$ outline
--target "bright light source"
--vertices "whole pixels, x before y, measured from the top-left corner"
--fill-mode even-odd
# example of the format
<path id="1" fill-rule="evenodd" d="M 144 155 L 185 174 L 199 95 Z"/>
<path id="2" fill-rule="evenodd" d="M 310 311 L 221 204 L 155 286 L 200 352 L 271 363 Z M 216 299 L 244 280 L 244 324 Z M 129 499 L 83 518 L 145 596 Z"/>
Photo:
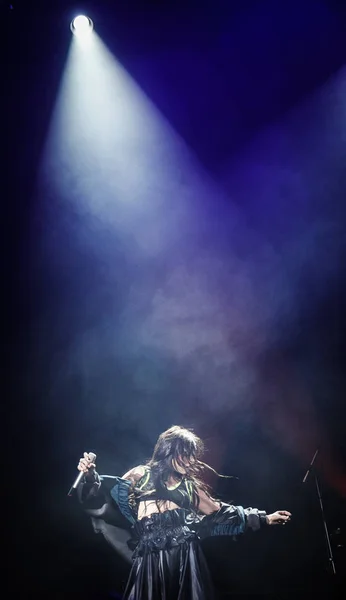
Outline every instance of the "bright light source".
<path id="1" fill-rule="evenodd" d="M 93 28 L 93 23 L 91 19 L 83 15 L 79 15 L 72 21 L 71 26 L 71 30 L 73 34 L 80 37 L 84 37 L 88 35 L 92 32 Z"/>

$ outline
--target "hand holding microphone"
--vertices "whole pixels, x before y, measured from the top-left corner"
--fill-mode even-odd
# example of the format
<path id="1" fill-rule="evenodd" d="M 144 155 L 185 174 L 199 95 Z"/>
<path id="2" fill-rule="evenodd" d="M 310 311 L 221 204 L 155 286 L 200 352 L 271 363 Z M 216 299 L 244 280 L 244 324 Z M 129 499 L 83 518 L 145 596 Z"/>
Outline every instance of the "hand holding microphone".
<path id="1" fill-rule="evenodd" d="M 83 458 L 81 458 L 77 467 L 78 470 L 83 473 L 86 477 L 87 480 L 88 478 L 88 474 L 91 475 L 90 479 L 94 478 L 93 477 L 93 473 L 96 467 L 95 463 L 96 457 L 95 453 L 90 453 L 84 452 Z"/>
<path id="2" fill-rule="evenodd" d="M 92 482 L 95 478 L 94 474 L 96 465 L 95 466 L 96 454 L 89 452 L 91 453 L 84 452 L 83 458 L 80 459 L 77 468 L 79 470 L 79 474 L 76 479 L 69 491 L 68 495 L 71 496 L 78 486 L 83 478 L 84 476 L 87 481 Z"/>

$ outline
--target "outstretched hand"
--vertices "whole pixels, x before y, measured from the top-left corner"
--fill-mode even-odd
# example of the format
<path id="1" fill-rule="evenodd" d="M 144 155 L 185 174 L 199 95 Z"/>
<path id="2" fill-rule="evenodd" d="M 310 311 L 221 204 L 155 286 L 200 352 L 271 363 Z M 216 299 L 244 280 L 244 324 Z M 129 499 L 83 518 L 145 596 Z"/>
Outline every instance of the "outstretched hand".
<path id="1" fill-rule="evenodd" d="M 267 515 L 267 521 L 268 525 L 284 525 L 289 521 L 291 517 L 291 513 L 287 511 L 277 511 L 269 515 Z"/>

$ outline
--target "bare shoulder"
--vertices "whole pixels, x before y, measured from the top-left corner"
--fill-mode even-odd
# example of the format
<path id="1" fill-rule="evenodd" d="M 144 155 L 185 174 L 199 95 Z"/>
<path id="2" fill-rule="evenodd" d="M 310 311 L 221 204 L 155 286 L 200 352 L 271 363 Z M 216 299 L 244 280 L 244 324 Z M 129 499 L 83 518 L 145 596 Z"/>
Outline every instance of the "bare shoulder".
<path id="1" fill-rule="evenodd" d="M 146 471 L 145 467 L 142 464 L 131 469 L 126 473 L 122 476 L 122 479 L 126 479 L 131 481 L 131 482 L 135 483 L 141 479 L 144 475 Z"/>
<path id="2" fill-rule="evenodd" d="M 199 504 L 199 510 L 204 514 L 209 515 L 213 513 L 218 511 L 220 508 L 220 502 L 217 501 L 208 494 L 202 489 L 198 488 Z"/>

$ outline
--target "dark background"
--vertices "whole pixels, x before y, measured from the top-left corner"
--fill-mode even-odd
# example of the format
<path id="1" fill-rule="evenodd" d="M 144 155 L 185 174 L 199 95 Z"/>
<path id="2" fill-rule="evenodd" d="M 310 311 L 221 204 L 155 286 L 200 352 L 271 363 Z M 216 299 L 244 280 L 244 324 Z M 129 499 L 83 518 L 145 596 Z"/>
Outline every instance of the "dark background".
<path id="1" fill-rule="evenodd" d="M 309 594 L 328 596 L 341 589 L 346 521 L 345 368 L 346 80 L 346 9 L 344 1 L 262 2 L 139 0 L 74 3 L 54 0 L 50 2 L 1 2 L 3 148 L 7 159 L 3 164 L 2 220 L 4 299 L 4 406 L 6 498 L 10 506 L 8 547 L 10 596 L 32 593 L 41 598 L 105 598 L 119 595 L 128 571 L 91 529 L 75 503 L 66 497 L 80 454 L 86 449 L 98 453 L 100 472 L 120 473 L 149 457 L 158 433 L 175 422 L 195 428 L 207 441 L 207 460 L 222 472 L 238 474 L 239 481 L 211 481 L 223 499 L 270 510 L 285 508 L 294 513 L 290 527 L 265 531 L 233 543 L 228 540 L 209 541 L 205 549 L 220 597 L 263 595 L 275 598 L 305 597 Z M 223 194 L 194 200 L 206 204 L 206 214 L 193 229 L 191 223 L 170 244 L 146 259 L 127 249 L 125 236 L 94 229 L 82 246 L 83 223 L 71 209 L 61 209 L 58 190 L 40 189 L 39 167 L 69 48 L 71 18 L 80 11 L 91 15 L 99 36 L 192 151 L 202 171 L 223 190 Z M 168 342 L 136 342 L 141 326 L 150 323 L 159 289 L 167 305 L 179 290 L 178 307 L 190 306 L 184 323 L 164 316 L 160 332 L 178 335 L 178 350 Z M 303 487 L 302 478 L 317 447 L 321 448 L 317 465 L 338 575 L 330 576 L 320 511 L 312 476 Z M 196 306 L 178 285 L 165 277 L 184 267 L 187 273 L 184 285 L 206 273 L 206 289 L 199 282 Z M 223 371 L 213 361 L 212 328 L 227 336 Z M 193 331 L 190 323 L 206 296 L 220 300 L 221 320 L 214 314 L 200 315 Z M 256 249 L 270 249 L 268 284 L 256 279 Z M 193 343 L 190 356 L 181 358 L 180 348 L 198 332 L 207 330 L 206 341 Z M 242 264 L 249 274 L 251 302 L 240 301 Z M 222 271 L 214 280 L 213 252 Z M 239 239 L 233 232 L 235 213 L 239 219 Z M 107 277 L 109 263 L 118 272 L 115 279 Z M 182 180 L 176 192 L 190 187 Z M 253 384 L 244 375 L 251 369 Z"/>

